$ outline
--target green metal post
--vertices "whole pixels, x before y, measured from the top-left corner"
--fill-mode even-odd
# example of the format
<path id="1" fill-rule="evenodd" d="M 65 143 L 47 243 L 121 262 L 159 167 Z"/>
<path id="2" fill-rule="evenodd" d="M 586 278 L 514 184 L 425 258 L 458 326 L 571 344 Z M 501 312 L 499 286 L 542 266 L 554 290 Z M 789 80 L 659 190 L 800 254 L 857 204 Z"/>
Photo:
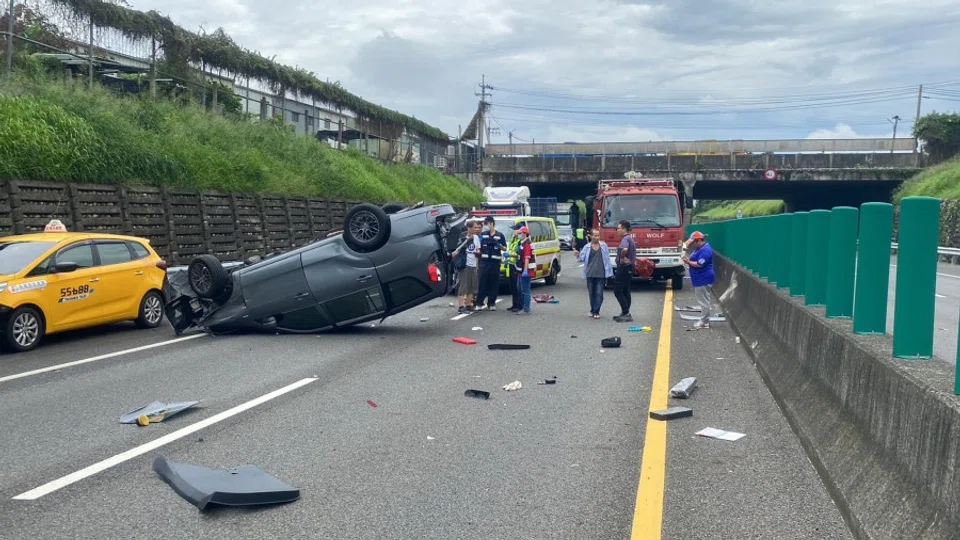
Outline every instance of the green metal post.
<path id="1" fill-rule="evenodd" d="M 853 332 L 859 334 L 884 334 L 886 330 L 893 219 L 893 204 L 871 201 L 862 205 L 860 211 L 859 242 L 856 269 L 856 277 L 853 328 Z"/>
<path id="2" fill-rule="evenodd" d="M 776 245 L 783 245 L 792 240 L 792 233 L 793 213 L 785 213 L 778 216 L 778 221 Z M 778 266 L 777 288 L 781 289 L 785 289 L 789 287 L 791 274 L 790 265 L 790 258 L 789 253 L 775 258 Z"/>
<path id="3" fill-rule="evenodd" d="M 936 277 L 938 254 L 940 199 L 929 197 L 907 197 L 901 200 L 898 239 L 898 261 L 908 261 L 909 267 L 898 265 L 896 280 L 893 347 L 893 356 L 899 358 L 931 358 L 933 353 Z"/>
<path id="4" fill-rule="evenodd" d="M 808 212 L 794 212 L 792 220 L 792 228 L 790 250 L 790 276 L 789 281 L 790 295 L 794 297 L 803 296 L 805 293 L 806 260 L 808 223 Z"/>
<path id="5" fill-rule="evenodd" d="M 853 309 L 859 212 L 857 208 L 841 206 L 832 208 L 830 220 L 830 230 L 828 250 L 826 304 L 825 315 L 829 318 L 852 318 Z"/>
<path id="6" fill-rule="evenodd" d="M 807 246 L 806 263 L 805 304 L 809 306 L 823 306 L 826 298 L 827 255 L 830 220 L 830 211 L 820 209 L 811 211 L 808 216 Z"/>

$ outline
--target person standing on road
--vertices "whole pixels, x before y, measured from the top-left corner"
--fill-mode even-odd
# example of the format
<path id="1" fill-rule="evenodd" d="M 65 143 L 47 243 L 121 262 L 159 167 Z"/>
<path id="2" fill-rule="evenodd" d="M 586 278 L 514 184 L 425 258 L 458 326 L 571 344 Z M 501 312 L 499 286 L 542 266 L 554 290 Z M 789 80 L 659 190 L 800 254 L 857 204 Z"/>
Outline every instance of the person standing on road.
<path id="1" fill-rule="evenodd" d="M 465 228 L 467 235 L 464 241 L 452 255 L 455 260 L 463 254 L 465 258 L 465 264 L 459 271 L 459 282 L 457 291 L 459 304 L 458 313 L 467 313 L 473 305 L 473 298 L 477 294 L 478 286 L 477 254 L 479 250 L 478 224 L 472 220 L 467 222 Z"/>
<path id="2" fill-rule="evenodd" d="M 712 311 L 712 287 L 715 281 L 715 274 L 713 266 L 713 255 L 712 248 L 706 241 L 706 235 L 696 230 L 691 235 L 687 242 L 694 250 L 689 257 L 685 255 L 681 258 L 690 267 L 690 276 L 696 299 L 701 309 L 700 319 L 693 327 L 699 329 L 710 329 L 709 319 Z"/>
<path id="3" fill-rule="evenodd" d="M 515 313 L 519 314 L 530 314 L 532 296 L 530 271 L 535 268 L 535 257 L 533 252 L 532 243 L 529 237 L 529 228 L 523 225 L 518 231 L 521 236 L 519 259 L 522 265 L 522 269 L 520 275 L 520 287 L 522 298 L 522 310 Z"/>
<path id="4" fill-rule="evenodd" d="M 507 278 L 512 299 L 511 306 L 508 311 L 517 312 L 522 310 L 522 295 L 520 289 L 520 276 L 522 272 L 522 268 L 520 260 L 520 245 L 521 239 L 518 231 L 526 223 L 520 222 L 513 226 L 513 234 L 508 246 L 504 263 Z"/>
<path id="5" fill-rule="evenodd" d="M 633 321 L 630 311 L 632 302 L 631 291 L 632 278 L 636 260 L 636 246 L 631 233 L 631 225 L 628 219 L 618 221 L 617 232 L 621 239 L 617 253 L 617 265 L 615 273 L 615 294 L 621 309 L 621 314 L 613 317 L 616 322 L 629 322 Z"/>
<path id="6" fill-rule="evenodd" d="M 480 258 L 478 271 L 479 277 L 479 291 L 475 310 L 487 309 L 495 312 L 500 280 L 500 268 L 502 258 L 501 254 L 507 247 L 505 236 L 496 230 L 495 218 L 488 216 L 483 221 L 488 226 L 488 230 L 480 235 Z"/>
<path id="7" fill-rule="evenodd" d="M 593 229 L 590 235 L 590 244 L 583 251 L 575 250 L 574 254 L 578 261 L 583 263 L 582 275 L 587 283 L 590 306 L 590 318 L 600 319 L 600 311 L 603 301 L 604 285 L 607 279 L 614 275 L 612 264 L 609 257 L 609 249 L 606 243 L 600 240 L 599 230 Z"/>

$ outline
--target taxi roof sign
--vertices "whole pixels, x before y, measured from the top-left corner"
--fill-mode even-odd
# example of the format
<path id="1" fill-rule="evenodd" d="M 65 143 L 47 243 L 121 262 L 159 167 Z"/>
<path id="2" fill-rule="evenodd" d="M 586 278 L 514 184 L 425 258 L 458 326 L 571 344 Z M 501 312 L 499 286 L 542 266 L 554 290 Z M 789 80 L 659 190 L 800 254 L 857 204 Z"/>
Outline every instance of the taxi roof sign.
<path id="1" fill-rule="evenodd" d="M 44 232 L 68 232 L 65 226 L 59 219 L 53 219 L 44 227 Z"/>

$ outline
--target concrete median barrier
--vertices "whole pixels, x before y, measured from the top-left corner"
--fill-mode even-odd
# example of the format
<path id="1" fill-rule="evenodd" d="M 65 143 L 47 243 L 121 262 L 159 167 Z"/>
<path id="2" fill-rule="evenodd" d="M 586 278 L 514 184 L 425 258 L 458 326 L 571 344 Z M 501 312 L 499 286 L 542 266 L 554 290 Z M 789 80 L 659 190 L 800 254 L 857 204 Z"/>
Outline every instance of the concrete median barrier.
<path id="1" fill-rule="evenodd" d="M 806 306 L 803 298 L 791 298 L 789 291 L 780 290 L 718 253 L 714 259 L 717 276 L 715 290 L 729 319 L 755 359 L 758 368 L 857 538 L 913 538 L 936 539 L 960 538 L 960 492 L 957 488 L 960 475 L 960 403 L 953 390 L 954 368 L 944 362 L 894 359 L 891 336 L 853 334 L 850 319 L 826 319 L 823 307 Z"/>

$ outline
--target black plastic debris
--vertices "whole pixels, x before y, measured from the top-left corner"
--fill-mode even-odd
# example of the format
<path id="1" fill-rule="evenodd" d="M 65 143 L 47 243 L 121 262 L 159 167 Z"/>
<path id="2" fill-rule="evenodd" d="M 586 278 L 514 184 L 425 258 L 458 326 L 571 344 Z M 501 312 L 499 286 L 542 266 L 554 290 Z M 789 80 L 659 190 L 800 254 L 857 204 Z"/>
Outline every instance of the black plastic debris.
<path id="1" fill-rule="evenodd" d="M 649 414 L 650 418 L 657 420 L 669 420 L 687 417 L 692 417 L 693 413 L 692 409 L 684 407 L 670 407 L 670 408 L 658 411 L 651 411 Z"/>
<path id="2" fill-rule="evenodd" d="M 231 506 L 255 506 L 286 503 L 298 500 L 300 496 L 300 490 L 278 480 L 254 466 L 246 465 L 229 469 L 213 469 L 169 461 L 166 457 L 160 456 L 154 461 L 153 468 L 174 491 L 202 511 L 210 505 Z"/>
<path id="3" fill-rule="evenodd" d="M 464 392 L 465 397 L 469 397 L 481 399 L 490 399 L 490 392 L 478 390 L 469 389 Z"/>
<path id="4" fill-rule="evenodd" d="M 601 340 L 601 348 L 619 348 L 621 344 L 621 338 L 617 336 L 618 337 L 611 337 L 605 338 Z"/>
<path id="5" fill-rule="evenodd" d="M 168 418 L 185 410 L 193 407 L 200 403 L 199 401 L 192 401 L 168 403 L 157 401 L 154 402 L 129 412 L 120 417 L 120 422 L 124 424 L 136 424 L 138 417 L 145 415 L 150 423 L 156 423 L 161 422 Z"/>
<path id="6" fill-rule="evenodd" d="M 530 345 L 520 344 L 489 344 L 488 347 L 489 350 L 524 350 L 532 348 Z"/>
<path id="7" fill-rule="evenodd" d="M 538 382 L 539 385 L 555 385 L 557 382 L 556 376 L 552 378 L 543 380 L 543 381 Z"/>
<path id="8" fill-rule="evenodd" d="M 696 377 L 687 377 L 678 382 L 670 391 L 671 397 L 682 399 L 689 398 L 696 386 Z"/>

